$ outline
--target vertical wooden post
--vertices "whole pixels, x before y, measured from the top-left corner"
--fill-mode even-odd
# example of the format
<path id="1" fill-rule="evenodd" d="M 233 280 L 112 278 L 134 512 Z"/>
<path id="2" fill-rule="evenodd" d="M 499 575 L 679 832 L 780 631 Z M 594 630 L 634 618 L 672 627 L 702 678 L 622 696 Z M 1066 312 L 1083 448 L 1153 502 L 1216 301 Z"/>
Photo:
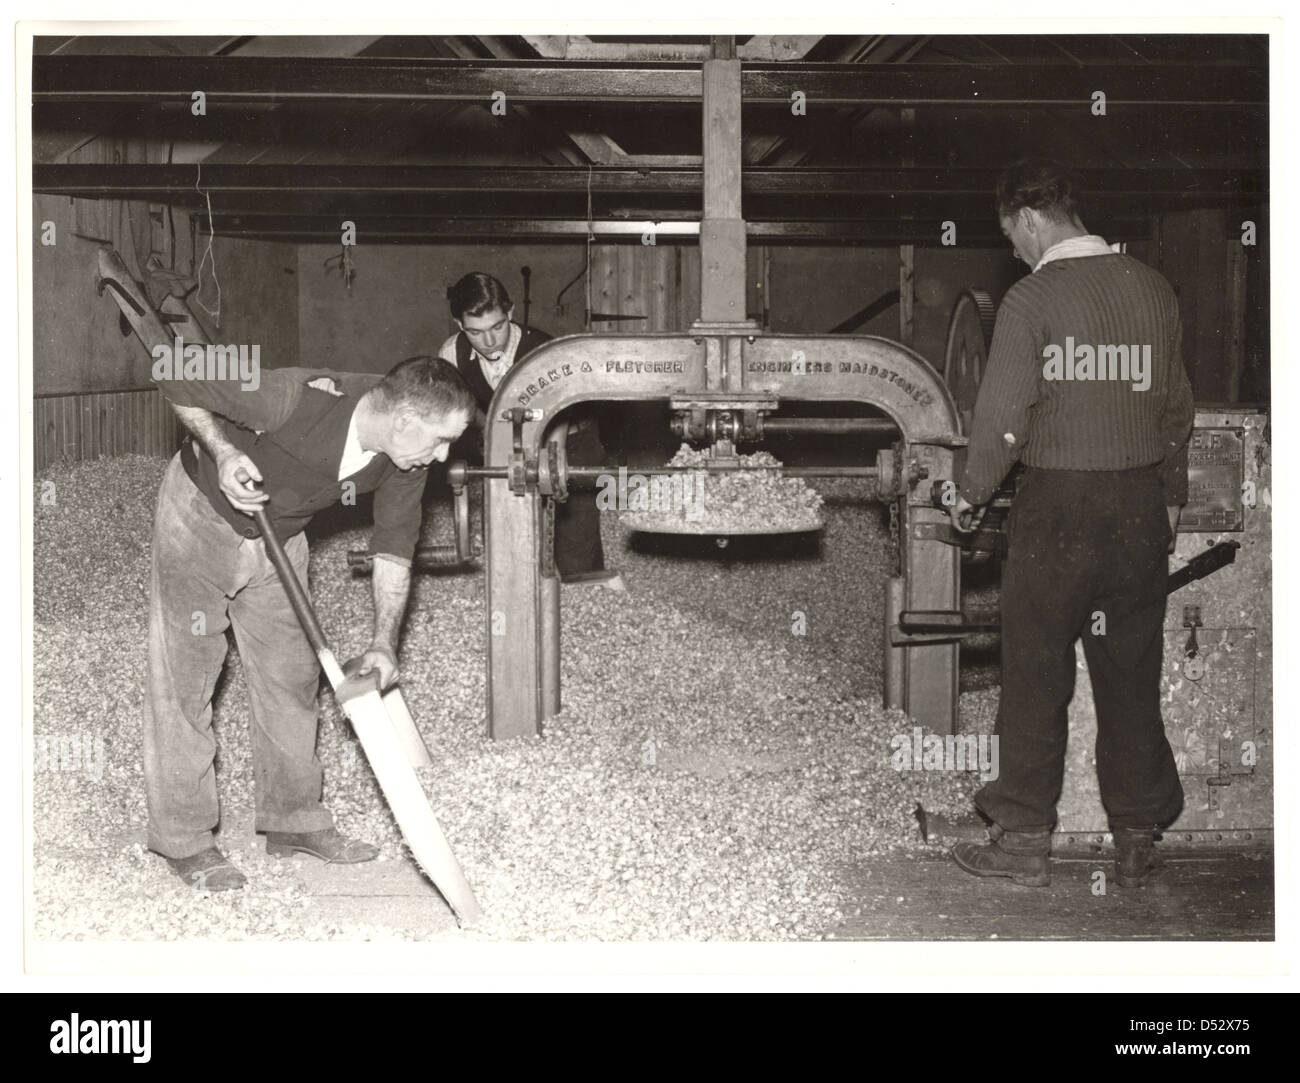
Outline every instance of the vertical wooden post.
<path id="1" fill-rule="evenodd" d="M 910 348 L 914 341 L 914 245 L 908 243 L 899 246 L 899 341 Z M 915 117 L 915 108 L 902 108 L 900 114 L 902 137 L 902 165 L 906 167 L 914 164 L 914 150 L 913 146 Z"/>
<path id="2" fill-rule="evenodd" d="M 886 708 L 903 709 L 905 704 L 905 658 L 906 648 L 896 647 L 890 643 L 890 630 L 897 626 L 900 614 L 905 608 L 906 581 L 900 576 L 891 576 L 885 582 L 885 623 L 882 637 L 884 704 Z"/>
<path id="3" fill-rule="evenodd" d="M 541 573 L 540 500 L 535 494 L 521 497 L 511 492 L 506 479 L 490 479 L 485 482 L 485 537 L 488 573 L 486 619 L 488 642 L 487 721 L 488 735 L 494 739 L 536 735 L 546 714 L 544 669 L 551 659 L 544 656 L 544 644 L 558 637 L 550 629 L 558 630 L 558 593 L 547 586 Z"/>
<path id="4" fill-rule="evenodd" d="M 764 245 L 761 249 L 761 327 L 765 332 L 771 329 L 771 307 L 772 303 L 771 294 L 771 245 Z"/>
<path id="5" fill-rule="evenodd" d="M 701 270 L 701 322 L 707 324 L 744 323 L 745 315 L 746 240 L 741 201 L 741 67 L 739 59 L 711 59 L 703 64 L 703 164 L 704 184 L 703 217 L 700 234 Z"/>
<path id="6" fill-rule="evenodd" d="M 942 525 L 944 511 L 926 506 L 915 496 L 904 498 L 899 540 L 903 588 L 902 609 L 952 611 L 960 609 L 960 563 L 958 550 L 923 534 L 937 522 Z M 940 733 L 956 733 L 959 666 L 959 643 L 913 645 L 902 651 L 903 708 L 910 717 Z M 920 457 L 934 477 L 953 478 L 953 452 L 948 448 L 911 445 L 909 450 Z M 886 678 L 896 681 L 897 675 L 886 670 Z"/>

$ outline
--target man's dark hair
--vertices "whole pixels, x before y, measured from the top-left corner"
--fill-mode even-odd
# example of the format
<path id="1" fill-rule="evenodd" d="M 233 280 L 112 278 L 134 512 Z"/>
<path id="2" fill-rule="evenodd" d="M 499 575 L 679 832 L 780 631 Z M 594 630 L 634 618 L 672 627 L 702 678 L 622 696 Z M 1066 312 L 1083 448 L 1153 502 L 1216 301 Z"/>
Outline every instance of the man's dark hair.
<path id="1" fill-rule="evenodd" d="M 450 307 L 452 317 L 458 321 L 462 320 L 466 315 L 479 316 L 495 308 L 507 313 L 513 305 L 505 286 L 497 278 L 482 272 L 475 271 L 465 275 L 447 290 L 446 296 Z"/>
<path id="2" fill-rule="evenodd" d="M 1023 208 L 1034 209 L 1050 220 L 1069 223 L 1078 218 L 1081 187 L 1078 176 L 1066 166 L 1054 160 L 1043 158 L 1027 158 L 1017 162 L 1004 171 L 998 179 L 996 195 L 999 218 L 1013 217 Z"/>
<path id="3" fill-rule="evenodd" d="M 472 417 L 476 406 L 474 395 L 454 365 L 440 358 L 422 355 L 403 360 L 391 369 L 374 388 L 377 409 L 386 414 L 399 407 L 408 406 L 427 420 L 457 412 L 465 412 Z"/>

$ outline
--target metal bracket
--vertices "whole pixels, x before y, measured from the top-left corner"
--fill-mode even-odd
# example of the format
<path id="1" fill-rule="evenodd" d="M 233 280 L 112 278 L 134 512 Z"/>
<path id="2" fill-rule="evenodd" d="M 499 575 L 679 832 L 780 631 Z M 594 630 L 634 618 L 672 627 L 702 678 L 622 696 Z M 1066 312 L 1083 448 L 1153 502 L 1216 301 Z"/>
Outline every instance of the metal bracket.
<path id="1" fill-rule="evenodd" d="M 688 397 L 680 396 L 671 398 L 669 405 L 674 414 L 671 423 L 672 432 L 682 440 L 698 442 L 706 440 L 714 443 L 725 440 L 733 443 L 758 441 L 762 436 L 762 416 L 778 408 L 779 400 L 766 392 L 750 396 L 734 392 L 699 392 Z"/>
<path id="2" fill-rule="evenodd" d="M 526 490 L 526 463 L 523 448 L 522 430 L 528 411 L 521 407 L 513 407 L 502 414 L 503 420 L 508 420 L 512 425 L 512 451 L 508 467 L 508 484 L 513 493 L 522 496 Z"/>
<path id="3" fill-rule="evenodd" d="M 903 481 L 903 473 L 902 460 L 904 445 L 900 442 L 877 452 L 877 483 L 878 499 L 889 500 L 907 495 L 907 489 Z"/>
<path id="4" fill-rule="evenodd" d="M 501 419 L 510 422 L 512 426 L 512 451 L 508 467 L 508 483 L 511 490 L 515 495 L 522 496 L 528 492 L 530 485 L 536 486 L 538 468 L 536 462 L 530 462 L 526 460 L 523 447 L 523 425 L 529 421 L 540 421 L 543 416 L 542 410 L 534 408 L 514 407 L 502 412 Z"/>
<path id="5" fill-rule="evenodd" d="M 453 521 L 457 554 L 460 560 L 464 561 L 478 555 L 472 552 L 470 546 L 470 516 L 468 490 L 464 484 L 453 488 Z"/>
<path id="6" fill-rule="evenodd" d="M 695 410 L 750 410 L 773 411 L 779 406 L 780 399 L 767 392 L 761 392 L 750 395 L 734 392 L 694 392 L 687 396 L 675 396 L 669 399 L 669 406 L 672 411 Z"/>
<path id="7" fill-rule="evenodd" d="M 1219 785 L 1226 785 L 1236 778 L 1245 778 L 1255 775 L 1255 765 L 1248 766 L 1241 763 L 1241 746 L 1243 742 L 1239 736 L 1220 737 L 1218 762 L 1220 766 L 1220 777 L 1226 780 Z"/>
<path id="8" fill-rule="evenodd" d="M 957 533 L 950 522 L 916 522 L 911 525 L 910 533 L 913 538 L 919 540 L 931 540 L 959 547 L 963 544 L 961 535 Z"/>
<path id="9" fill-rule="evenodd" d="M 562 503 L 568 500 L 568 490 L 565 464 L 562 460 L 563 454 L 562 441 L 554 440 L 547 443 L 546 452 L 547 473 L 549 480 L 549 494 L 556 503 Z"/>
<path id="10" fill-rule="evenodd" d="M 903 646 L 956 641 L 971 636 L 1000 630 L 1000 613 L 996 610 L 951 611 L 945 610 L 912 610 L 900 612 L 897 625 L 890 628 L 890 641 L 893 646 Z"/>
<path id="11" fill-rule="evenodd" d="M 1167 583 L 1167 593 L 1171 593 L 1192 582 L 1204 578 L 1223 567 L 1234 562 L 1241 543 L 1233 540 L 1219 543 L 1190 559 L 1184 567 L 1170 574 Z"/>
<path id="12" fill-rule="evenodd" d="M 990 554 L 1000 557 L 1005 557 L 1007 549 L 1007 541 L 1005 535 L 992 531 L 977 531 L 969 535 L 963 535 L 957 532 L 950 522 L 920 522 L 912 524 L 911 536 L 918 540 L 934 540 L 963 550 L 963 552 L 975 554 Z"/>
<path id="13" fill-rule="evenodd" d="M 97 293 L 101 295 L 105 288 L 109 288 L 126 304 L 134 311 L 137 316 L 142 316 L 146 313 L 144 309 L 121 283 L 112 278 L 100 277 L 97 283 Z"/>

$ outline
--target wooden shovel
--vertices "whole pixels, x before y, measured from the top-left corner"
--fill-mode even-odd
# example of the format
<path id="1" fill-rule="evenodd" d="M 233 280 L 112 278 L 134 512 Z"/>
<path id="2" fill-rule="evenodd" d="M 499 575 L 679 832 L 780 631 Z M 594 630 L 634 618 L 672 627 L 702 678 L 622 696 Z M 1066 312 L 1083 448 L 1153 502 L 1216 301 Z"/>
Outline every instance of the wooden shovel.
<path id="1" fill-rule="evenodd" d="M 294 610 L 342 707 L 353 727 L 405 839 L 423 869 L 451 907 L 463 928 L 477 921 L 483 914 L 437 821 L 410 761 L 419 754 L 413 751 L 411 737 L 423 746 L 403 702 L 401 707 L 405 717 L 395 724 L 378 689 L 378 678 L 348 678 L 328 645 L 314 610 L 270 524 L 264 506 L 253 512 L 268 554 L 279 575 Z"/>

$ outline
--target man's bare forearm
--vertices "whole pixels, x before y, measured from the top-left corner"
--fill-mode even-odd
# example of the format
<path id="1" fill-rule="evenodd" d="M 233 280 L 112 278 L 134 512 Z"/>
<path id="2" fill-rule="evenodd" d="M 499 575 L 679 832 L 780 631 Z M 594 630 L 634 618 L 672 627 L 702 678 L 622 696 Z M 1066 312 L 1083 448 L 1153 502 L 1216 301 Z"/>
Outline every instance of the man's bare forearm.
<path id="1" fill-rule="evenodd" d="M 217 463 L 232 454 L 239 454 L 238 449 L 225 436 L 213 413 L 203 408 L 173 404 L 173 408 L 181 421 Z"/>
<path id="2" fill-rule="evenodd" d="M 377 554 L 373 561 L 372 577 L 375 615 L 373 646 L 387 650 L 395 659 L 401 624 L 408 601 L 411 575 L 409 566 Z"/>
<path id="3" fill-rule="evenodd" d="M 172 403 L 177 415 L 213 459 L 216 466 L 221 492 L 232 507 L 245 514 L 251 514 L 268 500 L 266 493 L 259 488 L 262 477 L 255 463 L 227 438 L 212 413 L 201 407 L 182 406 Z"/>

